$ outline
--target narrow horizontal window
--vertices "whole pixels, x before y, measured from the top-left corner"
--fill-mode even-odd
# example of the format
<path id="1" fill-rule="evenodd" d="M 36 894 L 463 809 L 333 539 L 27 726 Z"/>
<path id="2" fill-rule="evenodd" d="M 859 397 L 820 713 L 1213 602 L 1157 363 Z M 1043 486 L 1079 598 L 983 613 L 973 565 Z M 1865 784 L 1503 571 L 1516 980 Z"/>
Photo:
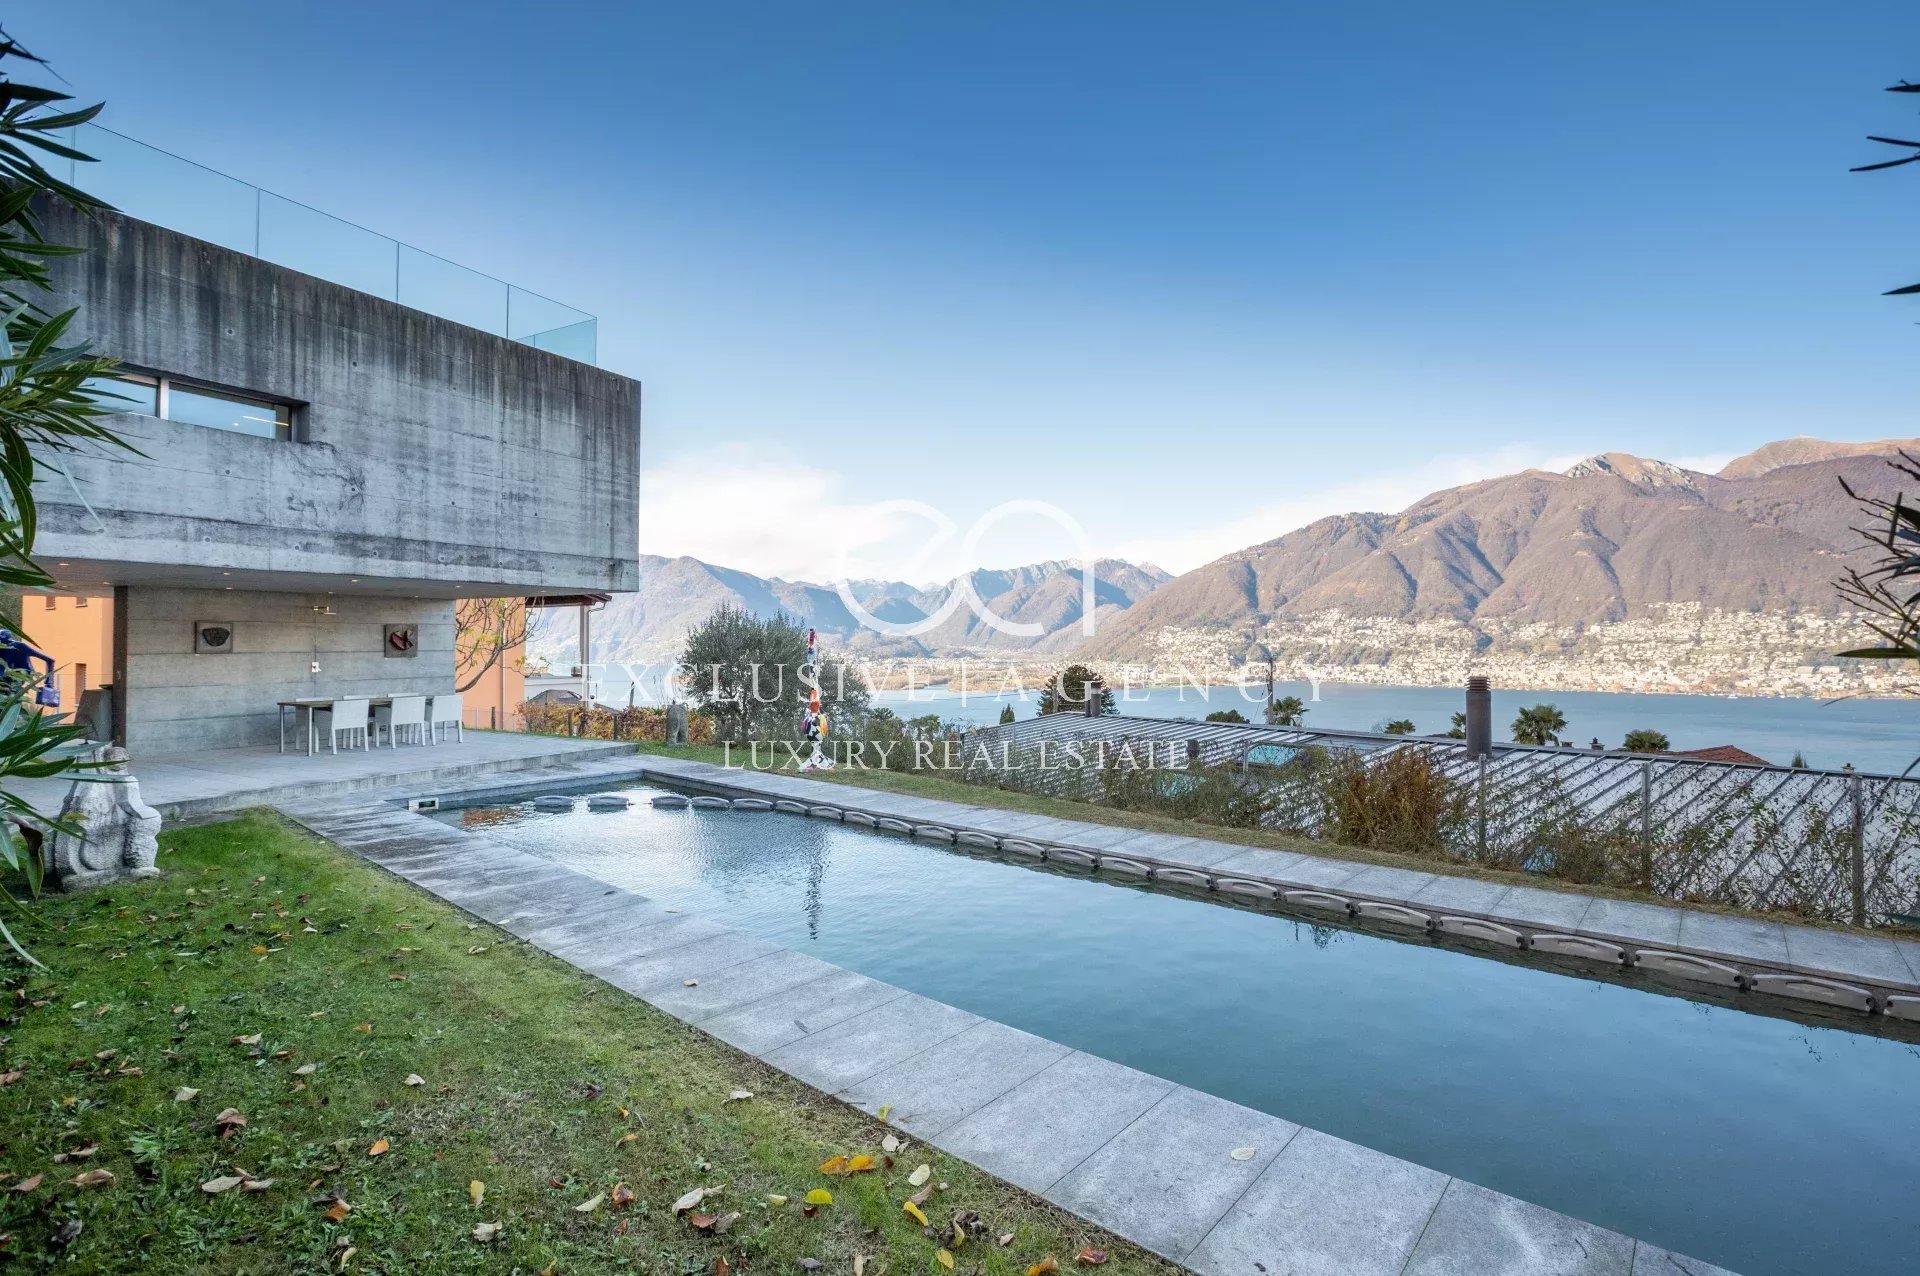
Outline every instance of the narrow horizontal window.
<path id="1" fill-rule="evenodd" d="M 161 414 L 171 421 L 269 438 L 285 438 L 289 431 L 291 415 L 287 405 L 252 399 L 236 395 L 168 382 Z"/>
<path id="2" fill-rule="evenodd" d="M 83 384 L 82 390 L 104 409 L 111 412 L 158 416 L 159 383 L 156 379 L 127 375 L 89 377 Z"/>

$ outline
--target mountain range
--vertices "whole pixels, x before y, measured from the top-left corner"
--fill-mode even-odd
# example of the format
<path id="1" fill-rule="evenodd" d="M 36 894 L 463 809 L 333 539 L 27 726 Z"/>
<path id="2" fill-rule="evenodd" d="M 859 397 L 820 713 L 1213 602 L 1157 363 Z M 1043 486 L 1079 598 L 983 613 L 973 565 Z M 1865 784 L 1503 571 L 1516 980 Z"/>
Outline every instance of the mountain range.
<path id="1" fill-rule="evenodd" d="M 1839 485 L 1888 496 L 1899 486 L 1886 461 L 1904 449 L 1920 453 L 1920 438 L 1840 443 L 1801 437 L 1766 444 L 1711 474 L 1620 452 L 1597 454 L 1561 472 L 1529 470 L 1433 492 L 1399 513 L 1359 512 L 1330 516 L 1180 575 L 1112 559 L 1096 563 L 1096 634 L 1084 636 L 1080 569 L 1065 561 L 973 572 L 968 582 L 999 616 L 1041 626 L 1037 638 L 995 632 L 964 606 L 926 634 L 892 638 L 864 627 L 832 586 L 767 578 L 685 557 L 642 556 L 640 592 L 616 597 L 594 621 L 598 660 L 670 661 L 692 626 L 724 602 L 764 615 L 784 610 L 855 658 L 952 658 L 969 654 L 1040 663 L 1070 654 L 1101 662 L 1227 670 L 1271 652 L 1281 659 L 1403 682 L 1452 681 L 1469 661 L 1508 661 L 1503 672 L 1538 685 L 1642 685 L 1816 693 L 1832 684 L 1825 673 L 1809 682 L 1804 669 L 1842 647 L 1850 621 L 1833 585 L 1859 546 L 1859 511 Z M 862 580 L 851 587 L 860 604 L 884 621 L 916 623 L 944 604 L 952 587 Z M 575 630 L 570 613 L 542 618 L 529 638 L 533 653 L 570 662 Z M 1668 672 L 1639 682 L 1650 659 Z M 1565 674 L 1583 658 L 1588 672 Z"/>
<path id="2" fill-rule="evenodd" d="M 892 637 L 866 627 L 833 586 L 768 578 L 686 557 L 641 556 L 641 590 L 613 598 L 593 620 L 595 659 L 622 662 L 670 661 L 682 650 L 688 630 L 724 603 L 764 616 L 780 611 L 817 630 L 843 652 L 854 656 L 916 658 L 974 652 L 1036 657 L 1068 650 L 1084 638 L 1082 572 L 1076 563 L 1052 561 L 1006 569 L 977 569 L 966 578 L 976 595 L 1004 620 L 1041 627 L 1038 636 L 1012 635 L 996 630 L 963 605 L 925 633 Z M 917 625 L 945 605 L 953 585 L 927 586 L 887 580 L 863 580 L 849 584 L 856 603 L 878 619 L 897 625 Z M 1093 566 L 1095 625 L 1105 624 L 1173 577 L 1159 568 L 1101 559 Z M 529 649 L 557 664 L 572 662 L 578 629 L 570 611 L 536 616 L 529 633 Z"/>
<path id="3" fill-rule="evenodd" d="M 1102 628 L 1084 651 L 1095 658 L 1148 660 L 1163 627 L 1241 627 L 1335 611 L 1350 615 L 1467 624 L 1488 621 L 1576 628 L 1646 616 L 1653 608 L 1686 603 L 1725 613 L 1842 611 L 1834 586 L 1842 555 L 1859 547 L 1857 510 L 1839 485 L 1842 478 L 1859 490 L 1890 494 L 1897 484 L 1885 460 L 1903 448 L 1920 450 L 1920 439 L 1841 444 L 1801 437 L 1766 445 L 1710 474 L 1617 452 L 1594 456 L 1561 473 L 1531 470 L 1434 492 L 1401 512 L 1335 515 L 1189 571 Z"/>

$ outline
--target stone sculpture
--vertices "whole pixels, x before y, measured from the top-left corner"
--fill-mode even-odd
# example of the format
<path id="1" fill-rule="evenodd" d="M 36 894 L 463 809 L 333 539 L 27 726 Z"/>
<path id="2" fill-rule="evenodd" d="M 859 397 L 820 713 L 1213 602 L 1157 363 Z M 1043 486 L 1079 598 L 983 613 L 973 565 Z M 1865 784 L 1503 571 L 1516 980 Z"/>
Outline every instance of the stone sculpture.
<path id="1" fill-rule="evenodd" d="M 89 771 L 71 785 L 59 818 L 76 831 L 55 831 L 48 856 L 49 872 L 55 884 L 64 891 L 76 891 L 127 880 L 156 877 L 157 836 L 162 820 L 161 814 L 142 801 L 137 781 L 126 768 L 128 756 L 124 749 L 108 745 L 98 756 L 110 765 Z"/>
<path id="2" fill-rule="evenodd" d="M 688 742 L 688 711 L 684 704 L 676 702 L 669 704 L 666 710 L 665 727 L 665 743 L 671 746 L 685 746 Z"/>

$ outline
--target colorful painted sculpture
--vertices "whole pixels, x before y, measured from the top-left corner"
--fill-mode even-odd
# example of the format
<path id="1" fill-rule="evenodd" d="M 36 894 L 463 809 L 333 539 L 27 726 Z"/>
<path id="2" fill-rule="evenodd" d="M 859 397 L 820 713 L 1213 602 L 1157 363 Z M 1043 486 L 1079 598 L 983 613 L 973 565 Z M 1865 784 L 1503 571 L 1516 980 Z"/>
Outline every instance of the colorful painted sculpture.
<path id="1" fill-rule="evenodd" d="M 809 628 L 804 672 L 809 686 L 809 704 L 802 721 L 802 734 L 811 746 L 809 756 L 800 766 L 801 771 L 818 771 L 832 769 L 833 763 L 823 748 L 829 729 L 828 719 L 823 710 L 818 683 L 817 633 Z"/>
<path id="2" fill-rule="evenodd" d="M 8 671 L 15 682 L 24 686 L 36 681 L 39 685 L 35 693 L 35 703 L 45 707 L 56 708 L 60 707 L 60 696 L 54 676 L 54 661 L 52 657 L 29 644 L 10 630 L 0 629 L 0 667 Z"/>

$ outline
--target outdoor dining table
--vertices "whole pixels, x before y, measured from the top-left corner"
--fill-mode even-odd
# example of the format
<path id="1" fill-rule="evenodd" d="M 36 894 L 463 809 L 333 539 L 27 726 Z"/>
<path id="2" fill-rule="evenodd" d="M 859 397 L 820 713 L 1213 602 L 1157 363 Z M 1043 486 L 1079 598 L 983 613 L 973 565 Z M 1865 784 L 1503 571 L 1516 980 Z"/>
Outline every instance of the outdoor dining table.
<path id="1" fill-rule="evenodd" d="M 301 698 L 277 701 L 280 736 L 280 752 L 286 752 L 287 746 L 286 732 L 287 710 L 294 710 L 296 723 L 300 711 L 305 709 L 307 729 L 307 756 L 313 756 L 317 749 L 314 716 L 317 710 L 331 710 L 338 699 L 366 699 L 371 707 L 391 705 L 393 697 L 389 695 L 375 696 Z"/>

